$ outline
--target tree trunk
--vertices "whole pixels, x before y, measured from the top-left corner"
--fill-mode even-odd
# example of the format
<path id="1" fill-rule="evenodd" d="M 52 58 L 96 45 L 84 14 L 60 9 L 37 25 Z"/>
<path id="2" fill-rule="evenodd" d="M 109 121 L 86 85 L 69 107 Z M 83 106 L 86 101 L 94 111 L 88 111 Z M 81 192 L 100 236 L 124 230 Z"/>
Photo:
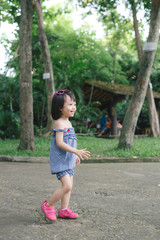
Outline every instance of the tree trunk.
<path id="1" fill-rule="evenodd" d="M 55 92 L 53 75 L 53 71 L 50 53 L 49 49 L 48 42 L 44 29 L 43 22 L 43 17 L 41 5 L 41 0 L 36 0 L 38 1 L 33 1 L 33 7 L 35 10 L 37 14 L 38 18 L 38 30 L 40 42 L 41 43 L 42 53 L 44 68 L 44 72 L 46 73 L 50 73 L 50 77 L 44 81 L 46 81 L 47 102 L 47 122 L 46 133 L 50 132 L 52 128 L 53 122 L 51 115 L 51 103 L 54 92 Z"/>
<path id="2" fill-rule="evenodd" d="M 33 106 L 32 85 L 32 0 L 21 0 L 21 12 L 20 33 L 20 121 L 21 125 L 20 140 L 19 149 L 27 149 L 34 150 L 35 146 L 34 145 L 34 138 L 33 117 Z"/>
<path id="3" fill-rule="evenodd" d="M 149 83 L 147 91 L 146 97 L 148 105 L 149 113 L 149 118 L 151 129 L 153 136 L 154 137 L 158 137 L 160 133 L 160 129 L 159 122 L 157 114 L 157 112 L 154 98 L 152 88 L 149 87 L 151 85 L 152 85 L 150 82 Z"/>
<path id="4" fill-rule="evenodd" d="M 113 52 L 113 78 L 112 82 L 114 83 L 116 79 L 116 52 Z"/>
<path id="5" fill-rule="evenodd" d="M 135 34 L 136 43 L 138 55 L 138 57 L 140 64 L 142 63 L 143 51 L 141 41 L 139 32 L 138 25 L 136 10 L 136 5 L 134 0 L 133 1 L 133 2 L 131 6 L 132 10 L 133 18 L 133 22 Z"/>
<path id="6" fill-rule="evenodd" d="M 148 106 L 150 110 L 149 112 L 149 116 L 151 128 L 152 133 L 154 137 L 158 137 L 160 131 L 159 126 L 159 122 L 158 115 L 156 109 L 155 102 L 153 102 L 154 100 L 152 88 L 152 86 L 150 82 L 148 89 L 147 90 L 147 96 L 146 94 L 147 98 Z"/>
<path id="7" fill-rule="evenodd" d="M 123 148 L 132 147 L 134 135 L 135 130 L 137 122 L 146 94 L 151 72 L 156 50 L 159 37 L 160 19 L 160 1 L 154 0 L 152 1 L 151 14 L 150 28 L 149 35 L 147 40 L 147 44 L 145 44 L 144 52 L 142 60 L 142 62 L 138 76 L 137 82 L 135 88 L 135 90 L 128 108 L 124 118 L 123 125 L 119 141 L 119 148 Z"/>
<path id="8" fill-rule="evenodd" d="M 153 136 L 156 137 L 159 135 L 159 122 L 157 116 L 156 107 L 153 94 L 152 88 L 151 87 L 150 89 L 148 84 L 148 88 L 146 96 L 147 101 L 149 110 L 149 119 L 152 132 Z M 140 64 L 142 63 L 143 51 L 140 36 L 138 26 L 137 16 L 136 11 L 136 5 L 134 0 L 133 0 L 132 4 L 132 8 L 133 18 L 135 34 L 137 50 L 138 54 L 138 56 Z"/>

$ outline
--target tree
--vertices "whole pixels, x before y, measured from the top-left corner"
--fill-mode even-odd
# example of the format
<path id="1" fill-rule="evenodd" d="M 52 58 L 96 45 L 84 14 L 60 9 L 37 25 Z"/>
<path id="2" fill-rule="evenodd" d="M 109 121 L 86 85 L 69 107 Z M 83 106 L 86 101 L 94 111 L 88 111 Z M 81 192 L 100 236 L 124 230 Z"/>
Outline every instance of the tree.
<path id="1" fill-rule="evenodd" d="M 53 71 L 50 53 L 48 42 L 44 29 L 43 22 L 44 22 L 43 17 L 41 5 L 41 0 L 36 0 L 38 1 L 33 1 L 33 6 L 37 14 L 38 18 L 38 27 L 39 39 L 41 44 L 43 60 L 44 67 L 44 71 L 45 73 L 49 73 L 49 77 L 44 81 L 46 81 L 47 99 L 47 104 L 48 108 L 47 115 L 47 120 L 46 133 L 50 132 L 52 128 L 53 122 L 51 115 L 51 103 L 53 95 L 53 94 L 55 91 L 54 86 Z"/>
<path id="2" fill-rule="evenodd" d="M 33 107 L 32 86 L 32 0 L 21 0 L 20 5 L 21 3 L 21 10 L 20 31 L 20 85 L 20 120 L 21 124 L 20 139 L 19 149 L 27 149 L 34 150 L 35 146 L 34 145 L 34 139 L 33 118 Z"/>
<path id="3" fill-rule="evenodd" d="M 111 10 L 104 16 L 102 16 L 102 20 L 104 27 L 104 28 L 106 35 L 106 44 L 108 49 L 110 53 L 113 58 L 113 75 L 112 82 L 115 82 L 116 78 L 116 60 L 118 52 L 122 49 L 125 44 L 129 45 L 129 38 L 130 40 L 133 38 L 132 35 L 132 28 L 131 21 L 123 16 L 122 16 L 115 10 Z"/>
<path id="4" fill-rule="evenodd" d="M 59 15 L 51 21 L 48 18 L 48 21 L 45 20 L 47 23 L 45 28 L 49 43 L 53 65 L 55 70 L 54 76 L 56 89 L 66 87 L 70 87 L 76 95 L 76 96 L 80 98 L 79 93 L 82 92 L 82 89 L 85 79 L 94 79 L 108 81 L 112 81 L 112 58 L 107 50 L 104 42 L 96 40 L 94 32 L 90 33 L 90 29 L 85 27 L 75 30 L 74 30 L 71 20 L 63 15 Z M 52 8 L 52 15 L 56 14 L 54 8 Z M 49 8 L 48 15 L 51 13 Z"/>
<path id="5" fill-rule="evenodd" d="M 159 134 L 160 129 L 159 128 L 159 122 L 157 113 L 154 98 L 153 96 L 152 85 L 149 80 L 149 83 L 146 96 L 148 104 L 149 112 L 149 116 L 152 133 L 154 137 L 157 137 Z M 136 11 L 136 5 L 135 0 L 132 0 L 130 1 L 133 15 L 134 29 L 135 30 L 136 42 L 138 54 L 138 56 L 140 64 L 142 64 L 143 50 L 140 37 L 138 26 L 137 16 Z"/>
<path id="6" fill-rule="evenodd" d="M 160 19 L 160 1 L 154 0 L 152 2 L 151 10 L 150 23 L 150 28 L 148 37 L 147 42 L 144 49 L 144 52 L 140 69 L 138 76 L 137 82 L 135 88 L 135 90 L 128 108 L 123 122 L 123 125 L 119 141 L 119 148 L 124 148 L 131 147 L 133 143 L 134 134 L 139 114 L 143 104 L 146 94 L 150 78 L 151 71 L 155 55 L 159 37 Z"/>

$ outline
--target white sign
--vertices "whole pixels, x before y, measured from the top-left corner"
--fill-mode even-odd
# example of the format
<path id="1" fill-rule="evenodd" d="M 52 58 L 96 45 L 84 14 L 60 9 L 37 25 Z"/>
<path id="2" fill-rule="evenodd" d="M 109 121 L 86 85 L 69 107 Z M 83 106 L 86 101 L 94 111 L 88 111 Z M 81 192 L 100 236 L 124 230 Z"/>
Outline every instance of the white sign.
<path id="1" fill-rule="evenodd" d="M 49 79 L 50 77 L 50 73 L 44 73 L 43 75 L 43 79 Z"/>
<path id="2" fill-rule="evenodd" d="M 145 43 L 144 47 L 144 51 L 153 51 L 157 49 L 157 43 L 155 42 L 149 42 Z"/>
<path id="3" fill-rule="evenodd" d="M 152 89 L 152 84 L 153 83 L 149 82 L 149 88 Z"/>

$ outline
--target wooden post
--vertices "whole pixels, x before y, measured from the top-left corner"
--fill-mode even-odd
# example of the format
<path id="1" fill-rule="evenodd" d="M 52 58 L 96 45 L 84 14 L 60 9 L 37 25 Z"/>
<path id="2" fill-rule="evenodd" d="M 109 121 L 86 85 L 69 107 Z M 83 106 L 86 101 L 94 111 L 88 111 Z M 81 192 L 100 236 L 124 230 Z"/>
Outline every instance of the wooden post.
<path id="1" fill-rule="evenodd" d="M 117 135 L 117 113 L 116 106 L 116 102 L 113 100 L 111 107 L 111 122 L 112 120 L 111 125 L 111 135 Z"/>

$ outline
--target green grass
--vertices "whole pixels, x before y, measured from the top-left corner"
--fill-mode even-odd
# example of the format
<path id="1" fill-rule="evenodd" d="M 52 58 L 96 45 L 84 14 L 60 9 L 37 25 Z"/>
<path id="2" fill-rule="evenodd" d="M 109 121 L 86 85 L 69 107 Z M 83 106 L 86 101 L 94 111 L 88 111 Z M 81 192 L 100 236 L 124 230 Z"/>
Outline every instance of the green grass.
<path id="1" fill-rule="evenodd" d="M 87 148 L 91 153 L 91 158 L 104 157 L 160 157 L 160 138 L 155 139 L 155 138 L 148 137 L 141 139 L 135 139 L 134 142 L 132 149 L 126 149 L 128 150 L 121 149 L 117 149 L 118 143 L 118 139 L 105 139 L 86 136 L 78 136 L 78 148 Z M 51 138 L 37 137 L 35 139 L 35 151 L 21 151 L 23 150 L 18 151 L 17 149 L 19 144 L 19 140 L 1 140 L 0 138 L 0 155 L 21 156 L 44 157 L 49 157 L 50 145 Z"/>

